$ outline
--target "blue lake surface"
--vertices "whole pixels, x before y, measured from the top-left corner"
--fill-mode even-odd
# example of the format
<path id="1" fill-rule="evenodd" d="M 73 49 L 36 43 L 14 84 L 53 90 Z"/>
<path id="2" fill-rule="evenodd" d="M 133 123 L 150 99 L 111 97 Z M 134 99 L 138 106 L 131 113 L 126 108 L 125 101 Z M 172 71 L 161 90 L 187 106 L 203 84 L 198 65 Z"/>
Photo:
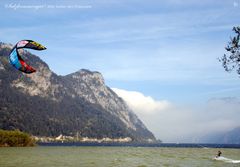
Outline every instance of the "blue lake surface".
<path id="1" fill-rule="evenodd" d="M 122 147 L 173 147 L 188 148 L 192 147 L 193 148 L 236 148 L 236 149 L 240 148 L 240 144 L 215 144 L 197 143 L 146 143 L 148 144 L 140 143 L 95 143 L 91 142 L 87 143 L 86 142 L 82 143 L 78 143 L 70 142 L 64 143 L 58 142 L 60 143 L 38 143 L 39 146 L 103 146 Z"/>

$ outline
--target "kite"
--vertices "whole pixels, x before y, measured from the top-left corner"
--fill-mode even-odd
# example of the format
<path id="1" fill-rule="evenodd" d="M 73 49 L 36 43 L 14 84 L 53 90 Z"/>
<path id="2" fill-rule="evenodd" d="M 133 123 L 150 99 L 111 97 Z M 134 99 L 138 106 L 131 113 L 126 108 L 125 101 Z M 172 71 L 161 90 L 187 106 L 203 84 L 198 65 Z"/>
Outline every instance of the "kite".
<path id="1" fill-rule="evenodd" d="M 29 74 L 37 71 L 31 66 L 26 63 L 20 55 L 18 51 L 18 49 L 29 48 L 29 49 L 40 50 L 44 50 L 47 48 L 34 41 L 30 40 L 21 40 L 15 45 L 9 55 L 9 61 L 14 67 L 20 71 Z"/>

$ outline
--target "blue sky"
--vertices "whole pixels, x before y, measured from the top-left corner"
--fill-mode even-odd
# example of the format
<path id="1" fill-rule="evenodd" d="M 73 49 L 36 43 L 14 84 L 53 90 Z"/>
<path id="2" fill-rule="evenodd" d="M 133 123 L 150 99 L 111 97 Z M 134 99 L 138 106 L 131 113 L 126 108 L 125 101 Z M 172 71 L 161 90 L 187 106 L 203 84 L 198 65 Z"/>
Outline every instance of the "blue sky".
<path id="1" fill-rule="evenodd" d="M 203 0 L 199 1 L 189 0 L 167 0 L 163 1 L 151 0 L 146 1 L 142 0 L 101 0 L 49 0 L 32 1 L 14 0 L 2 0 L 0 4 L 0 41 L 14 44 L 21 39 L 32 39 L 44 45 L 49 49 L 42 52 L 34 52 L 42 58 L 54 72 L 60 75 L 65 75 L 83 68 L 101 72 L 108 86 L 125 90 L 140 92 L 157 100 L 166 100 L 174 104 L 183 105 L 204 104 L 213 98 L 234 97 L 239 98 L 240 92 L 239 84 L 240 79 L 235 72 L 226 73 L 217 59 L 225 53 L 224 48 L 233 32 L 231 27 L 239 25 L 240 19 L 240 0 Z"/>

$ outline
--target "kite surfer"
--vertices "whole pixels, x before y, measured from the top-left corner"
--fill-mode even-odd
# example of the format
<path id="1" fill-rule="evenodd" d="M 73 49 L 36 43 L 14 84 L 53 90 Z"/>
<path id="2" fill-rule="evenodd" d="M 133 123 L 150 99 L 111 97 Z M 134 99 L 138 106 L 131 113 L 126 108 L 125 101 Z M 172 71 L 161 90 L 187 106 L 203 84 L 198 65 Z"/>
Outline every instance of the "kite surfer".
<path id="1" fill-rule="evenodd" d="M 219 150 L 216 156 L 216 158 L 219 158 L 221 156 L 222 152 Z"/>

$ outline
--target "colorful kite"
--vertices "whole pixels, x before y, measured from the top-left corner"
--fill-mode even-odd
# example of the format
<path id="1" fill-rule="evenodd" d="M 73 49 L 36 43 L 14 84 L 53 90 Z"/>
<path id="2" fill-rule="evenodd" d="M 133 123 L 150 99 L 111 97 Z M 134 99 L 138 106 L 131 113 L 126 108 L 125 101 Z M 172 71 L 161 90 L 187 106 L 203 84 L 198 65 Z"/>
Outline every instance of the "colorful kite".
<path id="1" fill-rule="evenodd" d="M 20 55 L 18 51 L 18 49 L 29 48 L 29 49 L 40 50 L 45 50 L 46 48 L 40 44 L 34 41 L 30 40 L 21 40 L 14 46 L 9 56 L 9 62 L 17 69 L 25 73 L 31 74 L 30 73 L 36 72 L 36 70 L 25 62 Z"/>

